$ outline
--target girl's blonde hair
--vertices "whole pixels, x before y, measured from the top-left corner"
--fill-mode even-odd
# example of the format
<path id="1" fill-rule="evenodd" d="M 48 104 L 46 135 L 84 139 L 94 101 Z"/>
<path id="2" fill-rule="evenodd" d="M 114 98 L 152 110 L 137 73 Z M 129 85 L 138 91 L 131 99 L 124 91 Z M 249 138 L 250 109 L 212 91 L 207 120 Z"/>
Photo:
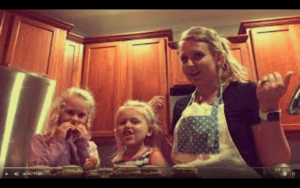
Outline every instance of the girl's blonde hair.
<path id="1" fill-rule="evenodd" d="M 157 123 L 157 119 L 156 115 L 153 110 L 149 104 L 149 103 L 136 100 L 128 100 L 124 105 L 119 108 L 116 114 L 115 119 L 115 127 L 114 131 L 115 135 L 117 151 L 114 155 L 114 157 L 116 156 L 120 156 L 125 150 L 126 149 L 121 142 L 118 135 L 116 130 L 117 126 L 117 120 L 120 113 L 120 112 L 129 108 L 133 108 L 138 112 L 143 115 L 148 124 L 149 128 L 153 130 L 153 132 L 151 136 L 146 137 L 145 141 L 145 145 L 152 147 L 156 147 L 158 145 L 156 137 L 157 137 L 160 131 L 160 128 Z"/>
<path id="2" fill-rule="evenodd" d="M 232 55 L 230 49 L 230 43 L 227 39 L 220 36 L 215 30 L 204 27 L 192 27 L 182 33 L 179 43 L 179 48 L 180 50 L 184 41 L 188 40 L 192 40 L 196 42 L 204 42 L 208 43 L 211 53 L 215 56 L 220 55 L 224 55 L 225 59 L 219 71 L 220 83 L 222 85 L 226 85 L 231 81 L 248 82 L 248 74 L 247 69 L 236 60 Z"/>
<path id="3" fill-rule="evenodd" d="M 53 135 L 59 123 L 59 118 L 61 111 L 64 107 L 64 100 L 69 97 L 72 96 L 76 96 L 82 99 L 88 103 L 90 107 L 86 124 L 87 130 L 90 131 L 91 126 L 91 122 L 92 122 L 95 116 L 95 112 L 96 108 L 95 101 L 93 95 L 91 91 L 75 87 L 71 87 L 73 88 L 69 88 L 60 95 L 53 103 L 48 114 L 47 120 L 46 121 L 46 125 L 44 133 L 45 134 L 49 136 Z"/>

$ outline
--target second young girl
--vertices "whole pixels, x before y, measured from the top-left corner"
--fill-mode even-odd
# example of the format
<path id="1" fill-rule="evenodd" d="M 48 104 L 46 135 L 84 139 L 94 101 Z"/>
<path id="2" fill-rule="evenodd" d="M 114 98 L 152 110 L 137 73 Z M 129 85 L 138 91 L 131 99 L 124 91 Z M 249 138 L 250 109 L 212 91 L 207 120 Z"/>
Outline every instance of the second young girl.
<path id="1" fill-rule="evenodd" d="M 142 167 L 147 166 L 164 167 L 168 166 L 160 150 L 156 147 L 155 138 L 159 130 L 156 121 L 156 116 L 149 103 L 131 100 L 126 102 L 123 106 L 119 108 L 116 117 L 115 132 L 115 136 L 117 144 L 117 153 L 112 161 L 115 167 L 120 166 Z"/>

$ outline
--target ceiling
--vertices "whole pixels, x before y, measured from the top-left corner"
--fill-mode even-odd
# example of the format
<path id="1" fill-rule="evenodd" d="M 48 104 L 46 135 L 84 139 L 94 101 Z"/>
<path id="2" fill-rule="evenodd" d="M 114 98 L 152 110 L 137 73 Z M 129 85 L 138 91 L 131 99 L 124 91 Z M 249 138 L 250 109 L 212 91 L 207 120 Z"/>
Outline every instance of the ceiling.
<path id="1" fill-rule="evenodd" d="M 192 26 L 203 26 L 210 27 L 215 29 L 225 36 L 236 35 L 238 32 L 240 22 L 246 20 L 260 19 L 269 18 L 300 15 L 300 10 L 288 9 L 284 10 L 278 9 L 216 9 L 45 9 L 37 10 L 35 9 L 34 11 L 74 24 L 74 26 L 71 32 L 85 37 L 103 35 L 138 32 L 142 31 L 166 29 L 172 29 L 174 38 L 175 41 L 182 31 Z"/>

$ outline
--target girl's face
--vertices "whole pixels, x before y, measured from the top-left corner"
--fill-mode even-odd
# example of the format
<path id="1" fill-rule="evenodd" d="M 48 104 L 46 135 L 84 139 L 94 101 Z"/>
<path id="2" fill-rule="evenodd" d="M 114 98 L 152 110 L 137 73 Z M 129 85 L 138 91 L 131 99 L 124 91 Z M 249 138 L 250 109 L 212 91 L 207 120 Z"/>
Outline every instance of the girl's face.
<path id="1" fill-rule="evenodd" d="M 147 120 L 144 117 L 141 113 L 132 108 L 127 108 L 119 112 L 117 119 L 117 124 L 116 128 L 117 134 L 122 144 L 127 146 L 128 147 L 138 146 L 143 145 L 146 137 L 152 135 L 152 131 L 149 128 Z"/>
<path id="2" fill-rule="evenodd" d="M 88 103 L 83 99 L 77 96 L 69 96 L 63 101 L 65 105 L 61 111 L 60 114 L 59 123 L 69 122 L 73 125 L 75 125 L 75 126 L 80 124 L 85 125 L 87 121 L 89 109 L 90 108 Z"/>
<path id="3" fill-rule="evenodd" d="M 180 56 L 182 63 L 183 70 L 185 74 L 189 81 L 196 85 L 207 83 L 218 80 L 217 67 L 217 60 L 211 53 L 209 49 L 209 44 L 205 42 L 196 42 L 192 40 L 187 40 L 183 42 L 183 43 L 180 50 Z"/>

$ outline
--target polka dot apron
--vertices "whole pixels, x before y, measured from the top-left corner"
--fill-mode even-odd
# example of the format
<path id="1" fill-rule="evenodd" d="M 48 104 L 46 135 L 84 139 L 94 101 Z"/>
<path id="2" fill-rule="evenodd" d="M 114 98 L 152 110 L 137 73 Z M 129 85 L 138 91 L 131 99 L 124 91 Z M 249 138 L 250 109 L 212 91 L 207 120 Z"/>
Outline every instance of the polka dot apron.
<path id="1" fill-rule="evenodd" d="M 261 177 L 256 171 L 249 167 L 240 155 L 229 133 L 224 112 L 224 104 L 222 98 L 223 90 L 221 86 L 219 91 L 220 97 L 214 102 L 212 106 L 204 102 L 200 104 L 194 102 L 197 89 L 192 95 L 190 102 L 182 114 L 175 127 L 174 134 L 174 142 L 172 152 L 172 157 L 175 163 L 180 164 L 188 163 L 192 162 L 197 167 L 201 167 L 200 173 L 203 178 L 259 178 Z"/>
<path id="2" fill-rule="evenodd" d="M 190 116 L 185 118 L 181 120 L 181 125 L 178 130 L 178 146 L 179 152 L 189 153 L 193 154 L 206 153 L 219 153 L 219 136 L 218 125 L 217 120 L 218 122 L 217 112 L 219 104 L 222 102 L 221 97 L 213 103 L 212 111 L 210 116 Z"/>

